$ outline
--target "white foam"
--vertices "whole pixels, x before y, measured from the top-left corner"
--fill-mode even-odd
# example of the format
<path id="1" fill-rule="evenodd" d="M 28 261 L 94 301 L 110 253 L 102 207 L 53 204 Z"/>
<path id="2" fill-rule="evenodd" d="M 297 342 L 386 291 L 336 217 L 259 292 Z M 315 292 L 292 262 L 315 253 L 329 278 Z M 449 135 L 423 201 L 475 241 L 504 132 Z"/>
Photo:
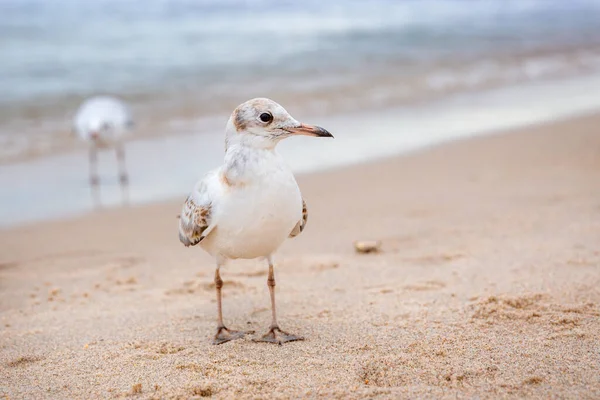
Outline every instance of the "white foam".
<path id="1" fill-rule="evenodd" d="M 306 172 L 356 163 L 410 151 L 446 141 L 600 110 L 600 74 L 561 81 L 528 84 L 489 92 L 457 96 L 451 99 L 417 107 L 365 112 L 314 120 L 308 115 L 295 115 L 298 119 L 324 126 L 335 135 L 336 140 L 305 138 L 288 139 L 279 148 L 296 172 Z M 6 226 L 87 212 L 92 209 L 88 185 L 87 153 L 81 152 L 36 160 L 32 162 L 3 166 L 0 170 L 0 226 Z M 132 142 L 126 147 L 131 176 L 131 201 L 138 204 L 178 197 L 182 200 L 198 178 L 211 168 L 220 164 L 223 154 L 223 133 L 219 129 L 210 134 L 185 135 Z M 108 206 L 119 205 L 120 194 L 113 154 L 106 153 L 100 157 L 103 203 Z"/>

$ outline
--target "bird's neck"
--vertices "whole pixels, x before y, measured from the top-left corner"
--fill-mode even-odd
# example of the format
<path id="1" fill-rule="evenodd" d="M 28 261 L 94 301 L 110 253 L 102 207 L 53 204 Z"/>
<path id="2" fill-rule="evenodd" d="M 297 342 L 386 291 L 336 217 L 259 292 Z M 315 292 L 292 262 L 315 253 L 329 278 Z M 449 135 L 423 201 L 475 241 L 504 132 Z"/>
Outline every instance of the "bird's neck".
<path id="1" fill-rule="evenodd" d="M 272 172 L 285 166 L 281 158 L 274 148 L 269 149 L 255 148 L 245 146 L 235 145 L 227 148 L 223 167 L 221 172 L 224 183 L 231 186 L 247 184 L 268 177 Z"/>

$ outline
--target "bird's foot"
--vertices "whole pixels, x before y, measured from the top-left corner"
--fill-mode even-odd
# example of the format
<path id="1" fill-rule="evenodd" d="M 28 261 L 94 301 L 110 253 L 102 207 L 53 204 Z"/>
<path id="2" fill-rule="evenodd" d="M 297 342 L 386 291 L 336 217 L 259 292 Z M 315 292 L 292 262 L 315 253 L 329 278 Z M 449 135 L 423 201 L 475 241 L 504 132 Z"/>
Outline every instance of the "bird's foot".
<path id="1" fill-rule="evenodd" d="M 254 341 L 259 342 L 264 342 L 275 343 L 280 345 L 285 342 L 298 341 L 304 340 L 304 337 L 290 334 L 286 332 L 281 330 L 278 326 L 274 326 L 269 330 L 270 331 L 258 339 L 253 339 Z"/>
<path id="2" fill-rule="evenodd" d="M 255 331 L 239 331 L 231 330 L 225 327 L 226 326 L 222 326 L 217 328 L 217 332 L 214 338 L 212 344 L 217 345 L 222 344 L 232 340 L 243 338 L 247 334 L 251 334 Z"/>

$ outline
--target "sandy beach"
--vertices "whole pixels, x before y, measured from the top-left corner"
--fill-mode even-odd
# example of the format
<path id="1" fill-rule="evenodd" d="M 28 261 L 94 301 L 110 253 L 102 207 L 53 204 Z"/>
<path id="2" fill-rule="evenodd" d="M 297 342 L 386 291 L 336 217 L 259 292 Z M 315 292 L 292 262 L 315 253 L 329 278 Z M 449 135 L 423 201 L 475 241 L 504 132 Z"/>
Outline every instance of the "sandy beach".
<path id="1" fill-rule="evenodd" d="M 209 343 L 215 329 L 216 311 L 212 259 L 198 248 L 184 248 L 177 239 L 177 218 L 183 198 L 164 203 L 101 211 L 79 218 L 32 224 L 0 231 L 0 394 L 6 398 L 224 398 L 567 398 L 590 399 L 600 397 L 600 275 L 600 113 L 488 136 L 457 141 L 395 158 L 298 177 L 310 213 L 307 228 L 298 238 L 287 242 L 276 257 L 278 312 L 282 329 L 305 336 L 306 340 L 281 346 L 251 342 L 252 336 L 216 347 Z M 224 320 L 230 328 L 267 331 L 270 315 L 265 262 L 236 260 L 224 268 Z M 376 254 L 355 255 L 352 242 L 369 239 L 382 240 L 382 251 Z"/>

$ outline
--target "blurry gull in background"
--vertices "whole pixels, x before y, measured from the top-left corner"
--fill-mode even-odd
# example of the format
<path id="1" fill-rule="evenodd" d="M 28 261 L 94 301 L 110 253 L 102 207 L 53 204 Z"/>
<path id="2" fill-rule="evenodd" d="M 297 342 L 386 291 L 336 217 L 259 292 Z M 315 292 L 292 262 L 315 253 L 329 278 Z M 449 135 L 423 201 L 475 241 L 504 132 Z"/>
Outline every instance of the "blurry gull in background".
<path id="1" fill-rule="evenodd" d="M 74 128 L 80 138 L 90 143 L 89 154 L 89 162 L 90 184 L 93 200 L 96 206 L 100 206 L 100 183 L 98 174 L 97 155 L 99 149 L 108 148 L 115 150 L 119 171 L 119 179 L 122 191 L 122 203 L 128 203 L 128 175 L 125 163 L 125 154 L 123 139 L 133 128 L 133 121 L 132 116 L 126 104 L 118 99 L 106 96 L 98 96 L 86 100 L 80 106 L 74 119 Z"/>

